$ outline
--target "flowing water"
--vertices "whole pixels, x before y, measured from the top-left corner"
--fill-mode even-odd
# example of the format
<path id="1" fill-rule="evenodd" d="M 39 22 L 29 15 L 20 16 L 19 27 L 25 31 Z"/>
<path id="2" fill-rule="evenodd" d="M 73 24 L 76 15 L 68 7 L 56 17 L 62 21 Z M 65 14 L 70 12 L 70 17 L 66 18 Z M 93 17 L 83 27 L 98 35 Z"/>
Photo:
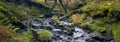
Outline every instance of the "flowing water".
<path id="1" fill-rule="evenodd" d="M 32 20 L 32 27 L 36 28 L 39 31 L 43 29 L 46 28 L 51 31 L 51 34 L 53 39 L 52 42 L 92 42 L 93 39 L 93 37 L 96 37 L 95 33 L 91 32 L 90 30 L 83 30 L 83 28 L 76 26 L 73 23 L 67 22 L 66 21 L 59 21 L 59 22 L 58 21 L 51 21 L 50 19 L 37 19 L 37 20 Z M 99 38 L 99 40 L 95 40 L 95 42 L 102 42 L 103 40 L 101 40 L 101 38 L 98 37 Z M 61 26 L 60 24 L 62 24 Z M 97 35 L 97 36 L 99 36 Z M 100 40 L 101 40 L 101 41 Z"/>

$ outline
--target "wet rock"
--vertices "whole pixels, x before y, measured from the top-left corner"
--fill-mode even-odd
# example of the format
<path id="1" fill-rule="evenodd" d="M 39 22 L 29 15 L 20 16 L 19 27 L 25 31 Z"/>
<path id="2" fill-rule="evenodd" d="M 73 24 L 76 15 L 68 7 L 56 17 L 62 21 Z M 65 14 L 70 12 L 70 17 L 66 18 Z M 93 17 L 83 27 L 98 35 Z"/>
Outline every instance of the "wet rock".
<path id="1" fill-rule="evenodd" d="M 95 41 L 95 42 L 102 42 L 102 41 L 105 42 L 105 41 L 111 41 L 112 39 L 111 37 L 109 38 L 109 37 L 104 37 L 100 35 L 99 33 L 95 33 L 89 29 L 83 29 L 82 27 L 80 28 L 80 26 L 72 24 L 74 23 L 66 22 L 66 21 L 60 21 L 58 22 L 58 21 L 51 21 L 50 19 L 42 19 L 38 21 L 42 21 L 42 23 L 40 23 L 37 21 L 37 22 L 33 22 L 37 26 L 35 28 L 39 28 L 40 30 L 45 29 L 45 28 L 51 31 L 51 34 L 53 38 L 52 42 L 89 42 L 89 41 L 92 42 L 92 41 Z M 62 22 L 62 25 L 59 25 L 60 23 L 59 22 Z M 38 22 L 38 23 L 37 22 Z"/>
<path id="2" fill-rule="evenodd" d="M 56 31 L 54 32 L 59 31 L 63 31 L 59 29 L 53 29 L 53 31 Z"/>
<path id="3" fill-rule="evenodd" d="M 60 22 L 64 24 L 62 25 L 67 25 L 70 26 L 74 24 L 72 23 L 70 23 L 62 21 Z"/>
<path id="4" fill-rule="evenodd" d="M 79 28 L 75 27 L 75 32 L 73 33 L 73 37 L 76 38 L 81 37 L 84 33 L 84 31 Z"/>
<path id="5" fill-rule="evenodd" d="M 104 39 L 96 36 L 97 37 L 92 37 L 92 39 L 102 42 L 104 41 Z"/>

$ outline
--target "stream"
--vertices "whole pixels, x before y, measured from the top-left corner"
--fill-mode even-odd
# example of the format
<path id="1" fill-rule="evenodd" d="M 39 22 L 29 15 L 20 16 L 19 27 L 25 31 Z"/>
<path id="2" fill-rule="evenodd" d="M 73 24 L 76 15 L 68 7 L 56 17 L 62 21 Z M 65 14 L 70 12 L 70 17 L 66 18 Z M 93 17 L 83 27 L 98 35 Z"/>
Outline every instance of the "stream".
<path id="1" fill-rule="evenodd" d="M 103 38 L 102 36 L 97 33 L 95 33 L 90 30 L 89 29 L 85 30 L 82 28 L 78 26 L 75 26 L 73 23 L 62 20 L 58 22 L 59 21 L 51 21 L 51 19 L 47 18 L 48 19 L 44 18 L 43 18 L 41 19 L 33 19 L 31 25 L 32 23 L 32 27 L 36 29 L 38 30 L 36 31 L 39 31 L 45 28 L 49 30 L 50 30 L 51 34 L 53 39 L 52 42 L 109 42 L 113 40 L 113 38 L 111 37 L 107 38 Z"/>

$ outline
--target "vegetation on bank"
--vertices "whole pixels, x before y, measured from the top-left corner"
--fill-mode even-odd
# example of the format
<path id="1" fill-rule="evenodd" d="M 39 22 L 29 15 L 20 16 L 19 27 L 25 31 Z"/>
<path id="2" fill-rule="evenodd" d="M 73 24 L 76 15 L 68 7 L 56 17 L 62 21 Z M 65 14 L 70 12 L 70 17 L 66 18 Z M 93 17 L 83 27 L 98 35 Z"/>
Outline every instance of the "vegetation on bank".
<path id="1" fill-rule="evenodd" d="M 119 34 L 120 30 L 119 31 L 120 27 L 120 22 L 116 23 L 114 23 L 111 25 L 112 33 L 115 39 L 116 40 L 118 41 L 116 42 L 119 42 L 120 40 L 120 32 Z"/>
<path id="2" fill-rule="evenodd" d="M 103 32 L 101 33 L 105 32 L 106 35 L 113 35 L 116 41 L 117 39 L 117 42 L 119 42 L 120 41 L 119 38 L 119 33 L 117 32 L 120 32 L 119 29 L 120 29 L 119 25 L 120 27 L 119 23 L 120 17 L 120 7 L 119 3 L 120 3 L 119 1 L 109 1 L 111 0 L 107 1 L 100 1 L 96 0 L 98 1 L 93 1 L 89 2 L 84 6 L 81 8 L 74 11 L 73 13 L 78 12 L 76 13 L 82 14 L 86 14 L 86 16 L 87 16 L 85 20 L 83 20 L 83 21 L 80 25 L 80 26 L 85 27 L 87 27 L 97 32 Z"/>
<path id="3" fill-rule="evenodd" d="M 31 30 L 27 29 L 30 27 L 27 24 L 28 21 L 24 22 L 24 20 L 27 20 L 31 18 L 31 17 L 34 18 L 44 17 L 50 15 L 51 15 L 52 18 L 51 19 L 55 21 L 59 21 L 59 17 L 56 16 L 57 13 L 58 16 L 58 12 L 54 13 L 55 15 L 54 15 L 50 13 L 49 15 L 49 8 L 52 8 L 47 6 L 49 5 L 46 5 L 46 4 L 42 2 L 34 1 L 34 3 L 38 3 L 35 5 L 39 5 L 44 7 L 34 6 L 29 6 L 25 5 L 25 6 L 22 4 L 17 4 L 13 2 L 4 2 L 6 1 L 2 2 L 1 0 L 0 5 L 0 36 L 1 42 L 13 41 L 14 42 L 30 42 L 32 38 L 34 38 L 32 34 Z M 119 42 L 120 42 L 120 33 L 119 35 L 120 29 L 119 31 L 120 27 L 120 4 L 119 0 L 107 0 L 103 1 L 103 0 L 102 1 L 98 0 L 95 0 L 91 1 L 86 1 L 84 5 L 78 8 L 76 5 L 75 7 L 77 7 L 77 9 L 71 9 L 69 13 L 64 14 L 60 12 L 59 14 L 62 14 L 68 16 L 67 18 L 75 24 L 79 25 L 84 28 L 88 28 L 96 32 L 100 32 L 105 34 L 106 36 L 109 35 L 113 35 L 116 41 Z M 50 33 L 50 31 L 46 30 L 42 30 L 36 34 L 38 34 L 40 40 L 45 40 L 47 41 L 52 39 Z M 69 6 L 71 8 L 74 8 L 74 6 L 71 6 L 69 2 L 68 8 L 69 10 Z M 62 24 L 63 23 L 59 24 L 62 25 Z M 78 4 L 77 2 L 76 4 Z"/>
<path id="4" fill-rule="evenodd" d="M 42 9 L 35 7 L 37 6 L 34 7 L 30 6 L 32 7 L 25 5 L 27 6 L 23 6 L 22 2 L 21 4 L 16 4 L 17 2 L 16 0 L 16 3 L 12 2 L 8 2 L 4 1 L 1 0 L 0 5 L 0 30 L 1 28 L 0 32 L 1 30 L 0 35 L 0 40 L 1 38 L 0 42 L 31 42 L 31 40 L 33 37 L 32 33 L 30 29 L 28 29 L 29 27 L 27 24 L 28 21 L 29 23 L 28 19 L 30 19 L 32 17 L 36 18 L 37 17 L 42 16 L 43 18 L 43 14 L 45 16 L 47 14 L 45 10 L 44 9 L 46 8 L 40 8 Z M 26 21 L 24 23 L 24 20 L 28 20 Z M 45 7 L 47 6 L 42 5 Z"/>
<path id="5" fill-rule="evenodd" d="M 0 37 L 1 40 L 0 41 L 3 42 L 7 42 L 11 40 L 12 40 L 12 35 L 11 37 L 12 34 L 9 29 L 5 28 L 5 26 L 0 25 L 0 30 L 1 28 L 0 33 L 1 34 Z"/>

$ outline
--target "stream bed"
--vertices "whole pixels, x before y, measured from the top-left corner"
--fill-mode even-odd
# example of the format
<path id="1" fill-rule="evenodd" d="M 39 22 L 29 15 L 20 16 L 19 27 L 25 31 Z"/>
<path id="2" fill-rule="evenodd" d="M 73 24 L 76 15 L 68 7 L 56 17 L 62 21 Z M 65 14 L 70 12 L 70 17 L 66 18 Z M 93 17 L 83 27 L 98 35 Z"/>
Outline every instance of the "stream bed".
<path id="1" fill-rule="evenodd" d="M 45 28 L 49 30 L 51 32 L 52 38 L 52 42 L 109 42 L 113 41 L 113 38 L 110 36 L 105 38 L 100 35 L 99 34 L 99 33 L 92 32 L 92 31 L 88 29 L 86 30 L 85 30 L 82 28 L 78 26 L 75 26 L 73 23 L 64 21 L 62 20 L 58 22 L 59 21 L 51 21 L 51 19 L 47 18 L 49 19 L 44 18 L 42 19 L 33 19 L 31 25 L 32 23 L 32 27 L 36 29 L 38 30 L 36 31 L 39 31 Z"/>

